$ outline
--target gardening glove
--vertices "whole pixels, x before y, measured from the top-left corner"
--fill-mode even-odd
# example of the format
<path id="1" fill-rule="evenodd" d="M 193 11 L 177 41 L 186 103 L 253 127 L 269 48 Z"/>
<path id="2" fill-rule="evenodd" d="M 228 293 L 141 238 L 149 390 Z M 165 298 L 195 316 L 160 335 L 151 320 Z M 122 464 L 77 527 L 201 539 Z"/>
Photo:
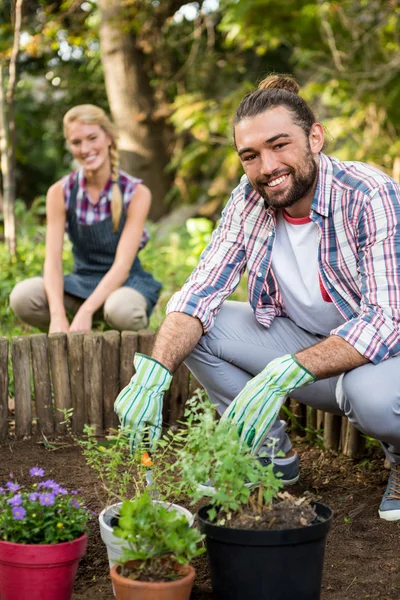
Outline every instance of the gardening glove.
<path id="1" fill-rule="evenodd" d="M 153 448 L 161 433 L 162 419 L 163 397 L 164 392 L 168 390 L 172 379 L 172 375 L 167 368 L 156 360 L 136 352 L 134 359 L 134 364 L 136 371 L 129 383 L 120 393 L 114 402 L 114 408 L 121 422 L 122 427 L 131 430 L 131 447 L 139 444 L 145 432 L 148 437 L 150 448 Z"/>
<path id="2" fill-rule="evenodd" d="M 293 355 L 286 355 L 270 362 L 265 369 L 247 383 L 243 389 L 226 410 L 221 419 L 221 423 L 230 420 L 237 425 L 241 439 L 247 443 L 253 454 L 257 454 L 262 446 L 285 400 L 292 390 L 305 386 L 315 381 L 315 376 L 302 366 Z"/>

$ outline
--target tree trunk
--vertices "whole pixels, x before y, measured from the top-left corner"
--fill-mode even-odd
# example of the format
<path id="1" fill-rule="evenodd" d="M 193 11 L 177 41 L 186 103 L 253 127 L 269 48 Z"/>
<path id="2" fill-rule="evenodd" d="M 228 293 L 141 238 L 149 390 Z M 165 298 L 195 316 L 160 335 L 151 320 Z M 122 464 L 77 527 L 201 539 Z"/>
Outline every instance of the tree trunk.
<path id="1" fill-rule="evenodd" d="M 15 174 L 12 157 L 13 151 L 9 134 L 9 129 L 7 113 L 7 107 L 3 66 L 0 63 L 0 142 L 1 166 L 3 185 L 4 234 L 9 253 L 15 255 L 16 250 L 15 217 L 14 204 L 15 206 Z"/>
<path id="2" fill-rule="evenodd" d="M 155 117 L 156 109 L 154 93 L 144 68 L 144 55 L 136 45 L 135 35 L 131 28 L 127 32 L 127 24 L 123 17 L 123 7 L 120 0 L 98 0 L 101 13 L 100 38 L 101 54 L 107 94 L 113 119 L 118 130 L 121 167 L 133 175 L 140 177 L 151 190 L 153 199 L 150 216 L 154 221 L 166 214 L 167 208 L 164 199 L 171 186 L 172 176 L 165 171 L 169 160 L 166 141 L 167 126 L 164 119 Z"/>

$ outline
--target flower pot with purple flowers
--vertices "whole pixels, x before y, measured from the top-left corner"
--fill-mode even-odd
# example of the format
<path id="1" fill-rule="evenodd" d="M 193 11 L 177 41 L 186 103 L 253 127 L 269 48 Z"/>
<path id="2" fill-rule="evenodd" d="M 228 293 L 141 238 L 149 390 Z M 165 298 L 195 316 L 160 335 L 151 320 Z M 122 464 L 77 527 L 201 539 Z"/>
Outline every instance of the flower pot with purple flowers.
<path id="1" fill-rule="evenodd" d="M 35 467 L 30 470 L 31 481 L 27 484 L 19 484 L 13 477 L 0 488 L 0 597 L 4 600 L 19 600 L 24 597 L 33 600 L 70 600 L 78 564 L 86 549 L 87 543 L 86 526 L 91 513 L 82 503 L 77 491 L 69 491 L 53 480 L 44 478 L 44 469 Z"/>

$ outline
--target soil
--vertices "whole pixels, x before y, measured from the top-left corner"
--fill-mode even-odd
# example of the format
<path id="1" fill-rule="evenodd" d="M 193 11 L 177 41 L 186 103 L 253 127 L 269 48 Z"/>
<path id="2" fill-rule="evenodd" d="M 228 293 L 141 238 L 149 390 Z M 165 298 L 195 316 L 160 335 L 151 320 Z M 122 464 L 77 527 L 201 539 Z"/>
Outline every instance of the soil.
<path id="1" fill-rule="evenodd" d="M 386 485 L 388 473 L 383 466 L 383 455 L 379 449 L 374 449 L 369 457 L 358 463 L 341 455 L 326 452 L 297 440 L 295 446 L 301 457 L 301 481 L 290 488 L 290 492 L 300 496 L 309 491 L 314 499 L 330 506 L 334 512 L 334 521 L 327 542 L 322 594 L 321 600 L 398 600 L 400 596 L 399 540 L 400 521 L 389 523 L 378 518 L 378 506 Z M 1 445 L 0 483 L 6 481 L 10 472 L 14 473 L 15 479 L 22 480 L 32 466 L 39 466 L 44 468 L 48 477 L 71 489 L 81 489 L 89 507 L 97 513 L 102 510 L 104 501 L 102 493 L 95 476 L 85 464 L 79 449 L 66 443 L 53 450 L 46 449 L 38 438 L 19 441 L 11 440 Z M 74 589 L 73 600 L 113 600 L 106 551 L 100 537 L 97 520 L 95 516 L 90 525 L 89 541 L 87 553 L 80 563 Z M 194 561 L 196 577 L 191 600 L 212 600 L 212 596 L 206 554 Z"/>
<path id="2" fill-rule="evenodd" d="M 298 498 L 285 491 L 278 492 L 278 499 L 270 505 L 258 507 L 258 493 L 254 492 L 249 499 L 249 505 L 244 508 L 241 512 L 228 517 L 224 512 L 218 513 L 218 522 L 225 521 L 224 526 L 229 528 L 262 530 L 269 529 L 274 530 L 295 529 L 310 525 L 318 520 L 315 510 L 310 504 L 310 499 L 304 496 Z"/>

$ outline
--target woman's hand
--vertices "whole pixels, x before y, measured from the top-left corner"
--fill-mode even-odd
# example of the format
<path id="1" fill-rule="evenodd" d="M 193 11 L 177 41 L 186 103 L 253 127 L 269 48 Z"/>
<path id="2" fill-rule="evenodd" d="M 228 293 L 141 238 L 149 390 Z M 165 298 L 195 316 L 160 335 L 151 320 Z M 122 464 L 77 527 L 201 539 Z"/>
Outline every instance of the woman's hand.
<path id="1" fill-rule="evenodd" d="M 85 307 L 85 304 L 82 304 L 75 316 L 69 328 L 69 332 L 82 332 L 86 333 L 90 332 L 92 327 L 92 323 L 93 313 Z"/>
<path id="2" fill-rule="evenodd" d="M 62 332 L 65 333 L 69 333 L 70 329 L 70 327 L 69 322 L 65 314 L 57 316 L 51 318 L 49 329 L 49 334 L 54 333 L 58 333 Z"/>

